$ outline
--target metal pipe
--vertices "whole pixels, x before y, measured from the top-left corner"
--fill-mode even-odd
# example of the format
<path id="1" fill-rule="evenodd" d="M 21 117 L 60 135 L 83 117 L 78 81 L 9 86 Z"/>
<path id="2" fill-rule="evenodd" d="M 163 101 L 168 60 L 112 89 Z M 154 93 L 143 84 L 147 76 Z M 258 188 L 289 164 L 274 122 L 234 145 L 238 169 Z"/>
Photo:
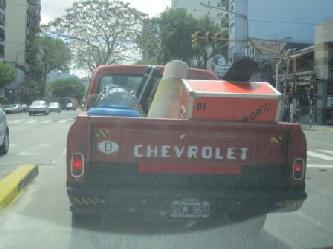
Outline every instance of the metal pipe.
<path id="1" fill-rule="evenodd" d="M 280 91 L 279 76 L 279 65 L 280 65 L 282 61 L 280 58 L 279 60 L 276 64 L 275 70 L 276 76 L 276 88 L 279 92 Z"/>

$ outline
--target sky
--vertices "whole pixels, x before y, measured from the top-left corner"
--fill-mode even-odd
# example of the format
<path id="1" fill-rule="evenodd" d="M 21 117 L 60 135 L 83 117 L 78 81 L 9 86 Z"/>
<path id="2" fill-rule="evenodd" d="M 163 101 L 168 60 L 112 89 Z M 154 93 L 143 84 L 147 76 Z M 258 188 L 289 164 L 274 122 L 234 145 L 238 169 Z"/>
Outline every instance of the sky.
<path id="1" fill-rule="evenodd" d="M 48 23 L 51 20 L 64 14 L 65 9 L 70 7 L 75 0 L 42 0 L 42 4 L 41 23 L 44 24 Z M 122 0 L 125 2 L 130 2 L 131 6 L 151 16 L 156 16 L 168 7 L 172 6 L 171 5 L 171 0 Z"/>

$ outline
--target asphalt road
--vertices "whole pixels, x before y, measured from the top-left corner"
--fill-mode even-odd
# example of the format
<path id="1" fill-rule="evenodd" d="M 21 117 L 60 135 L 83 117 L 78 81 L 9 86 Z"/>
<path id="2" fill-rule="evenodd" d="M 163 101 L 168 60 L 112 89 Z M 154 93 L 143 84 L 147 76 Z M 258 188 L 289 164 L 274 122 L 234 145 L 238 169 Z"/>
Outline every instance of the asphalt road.
<path id="1" fill-rule="evenodd" d="M 101 220 L 92 218 L 83 226 L 77 227 L 72 225 L 65 185 L 65 156 L 66 136 L 69 126 L 74 120 L 75 112 L 64 112 L 47 116 L 40 116 L 30 117 L 26 114 L 15 114 L 7 116 L 11 131 L 10 140 L 11 145 L 9 154 L 0 158 L 0 178 L 18 165 L 24 163 L 35 163 L 39 165 L 40 174 L 18 200 L 0 213 L 0 248 L 30 249 L 41 248 L 80 248 L 142 248 L 146 249 L 155 248 L 295 248 L 316 248 L 333 247 L 333 132 L 312 130 L 306 132 L 308 140 L 309 166 L 307 173 L 307 186 L 308 198 L 301 209 L 295 212 L 269 214 L 262 231 L 244 234 L 242 229 L 243 223 L 228 226 L 224 226 L 217 220 L 206 223 L 189 222 L 177 224 L 146 222 L 144 217 L 137 216 L 115 217 L 105 217 Z"/>

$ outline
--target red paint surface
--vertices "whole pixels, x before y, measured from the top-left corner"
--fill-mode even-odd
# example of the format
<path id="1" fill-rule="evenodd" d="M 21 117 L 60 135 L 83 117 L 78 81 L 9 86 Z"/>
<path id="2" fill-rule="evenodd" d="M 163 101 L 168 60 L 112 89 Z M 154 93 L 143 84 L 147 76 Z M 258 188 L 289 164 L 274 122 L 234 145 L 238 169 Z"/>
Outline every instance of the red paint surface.
<path id="1" fill-rule="evenodd" d="M 138 168 L 139 172 L 144 173 L 166 173 L 189 174 L 220 174 L 233 175 L 240 174 L 241 170 L 240 166 L 226 166 L 206 165 L 202 166 L 194 165 L 172 164 L 173 165 L 167 164 L 139 164 Z"/>

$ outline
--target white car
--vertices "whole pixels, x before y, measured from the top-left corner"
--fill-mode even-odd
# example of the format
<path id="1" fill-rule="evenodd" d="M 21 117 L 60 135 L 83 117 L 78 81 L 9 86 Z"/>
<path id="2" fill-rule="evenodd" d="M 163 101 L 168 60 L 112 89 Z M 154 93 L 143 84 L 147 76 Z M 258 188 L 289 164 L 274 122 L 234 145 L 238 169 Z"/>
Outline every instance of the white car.
<path id="1" fill-rule="evenodd" d="M 29 111 L 29 116 L 37 114 L 41 114 L 48 115 L 49 113 L 49 109 L 47 104 L 46 101 L 42 100 L 35 100 L 37 101 L 33 101 L 29 108 L 28 113 Z"/>
<path id="2" fill-rule="evenodd" d="M 73 105 L 73 103 L 69 102 L 68 104 L 67 102 L 66 109 L 67 110 L 76 110 L 76 109 Z"/>
<path id="3" fill-rule="evenodd" d="M 0 104 L 0 155 L 7 154 L 9 149 L 9 130 L 6 118 L 6 114 L 2 106 Z"/>
<path id="4" fill-rule="evenodd" d="M 49 105 L 49 111 L 52 112 L 56 112 L 60 113 L 61 111 L 61 107 L 59 103 L 57 102 L 51 102 Z"/>

